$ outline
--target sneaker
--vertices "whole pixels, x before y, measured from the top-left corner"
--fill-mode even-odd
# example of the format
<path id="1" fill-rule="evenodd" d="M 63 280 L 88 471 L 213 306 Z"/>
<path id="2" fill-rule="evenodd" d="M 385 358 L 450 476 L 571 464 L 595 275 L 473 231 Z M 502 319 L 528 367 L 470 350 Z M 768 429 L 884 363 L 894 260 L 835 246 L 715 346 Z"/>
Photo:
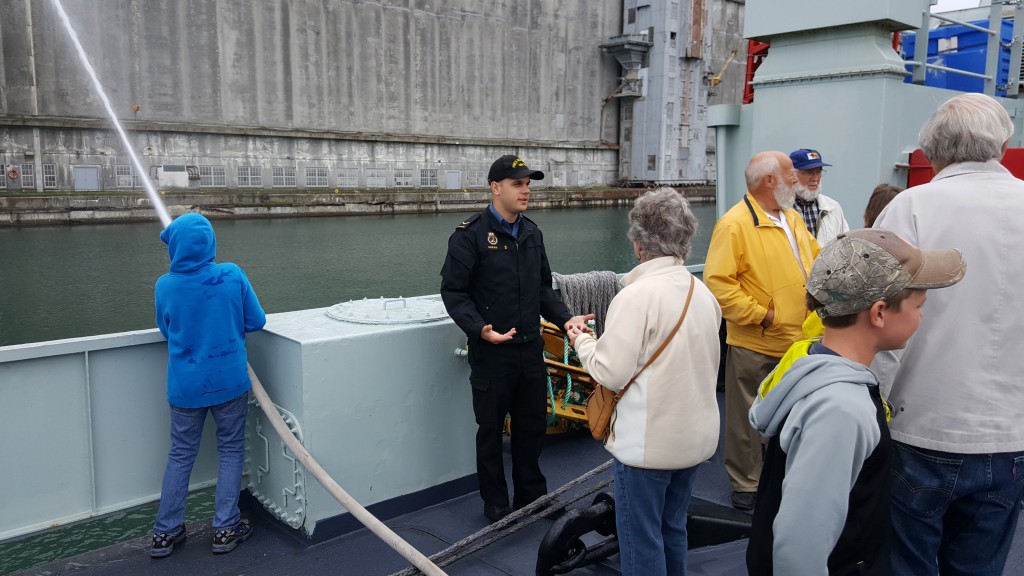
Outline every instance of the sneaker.
<path id="1" fill-rule="evenodd" d="M 743 511 L 750 511 L 755 507 L 756 497 L 756 492 L 733 492 L 731 496 L 731 502 L 734 508 Z"/>
<path id="2" fill-rule="evenodd" d="M 213 538 L 212 553 L 219 554 L 230 552 L 237 547 L 238 543 L 247 539 L 252 535 L 253 529 L 249 521 L 244 519 L 232 528 L 228 529 L 220 529 L 215 531 Z"/>
<path id="3" fill-rule="evenodd" d="M 174 533 L 164 533 L 162 532 L 153 534 L 152 545 L 149 554 L 153 558 L 160 558 L 168 556 L 172 553 L 175 544 L 184 542 L 186 539 L 185 525 L 181 525 Z"/>

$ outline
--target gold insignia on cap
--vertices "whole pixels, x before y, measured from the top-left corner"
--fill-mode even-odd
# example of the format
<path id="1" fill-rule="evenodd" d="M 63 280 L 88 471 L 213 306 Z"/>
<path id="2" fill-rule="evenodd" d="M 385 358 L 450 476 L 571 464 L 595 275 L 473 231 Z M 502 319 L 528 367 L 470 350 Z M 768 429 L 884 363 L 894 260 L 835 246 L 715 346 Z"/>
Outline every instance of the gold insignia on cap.
<path id="1" fill-rule="evenodd" d="M 512 165 L 513 168 L 522 167 L 526 167 L 526 165 L 524 161 L 523 161 L 518 157 L 513 160 Z"/>

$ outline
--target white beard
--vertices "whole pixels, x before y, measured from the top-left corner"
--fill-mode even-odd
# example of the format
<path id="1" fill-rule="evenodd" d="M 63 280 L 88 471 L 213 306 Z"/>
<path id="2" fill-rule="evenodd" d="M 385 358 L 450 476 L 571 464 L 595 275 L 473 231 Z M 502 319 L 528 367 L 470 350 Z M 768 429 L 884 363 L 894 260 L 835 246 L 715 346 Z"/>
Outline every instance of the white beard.
<path id="1" fill-rule="evenodd" d="M 805 202 L 810 202 L 816 200 L 822 189 L 820 182 L 818 188 L 815 192 L 804 186 L 798 183 L 795 187 L 795 196 Z"/>
<path id="2" fill-rule="evenodd" d="M 793 208 L 795 202 L 797 185 L 792 186 L 780 182 L 775 191 L 774 192 L 774 197 L 782 210 L 787 210 Z"/>

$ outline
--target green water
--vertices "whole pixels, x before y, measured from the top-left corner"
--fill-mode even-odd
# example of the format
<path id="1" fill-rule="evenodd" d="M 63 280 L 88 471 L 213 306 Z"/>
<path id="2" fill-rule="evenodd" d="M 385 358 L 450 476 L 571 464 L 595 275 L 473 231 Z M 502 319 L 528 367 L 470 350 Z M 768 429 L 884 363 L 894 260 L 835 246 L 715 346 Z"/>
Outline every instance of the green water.
<path id="1" fill-rule="evenodd" d="M 235 262 L 244 268 L 265 310 L 270 313 L 325 307 L 352 299 L 437 294 L 448 237 L 466 213 L 383 216 L 304 218 L 213 221 L 218 240 L 217 260 Z M 166 246 L 159 241 L 160 225 L 151 223 L 12 228 L 0 229 L 0 346 L 154 328 L 153 282 L 169 267 Z M 637 263 L 626 235 L 628 208 L 596 208 L 528 212 L 543 232 L 552 270 L 564 274 L 597 270 L 628 271 Z M 694 243 L 690 264 L 703 263 L 714 220 L 714 204 L 693 206 L 701 225 Z"/>
<path id="2" fill-rule="evenodd" d="M 153 503 L 68 525 L 48 529 L 41 533 L 15 539 L 0 543 L 0 576 L 5 576 L 25 569 L 130 540 L 152 533 L 153 524 L 157 511 L 158 503 Z M 214 487 L 192 492 L 187 498 L 186 523 L 210 519 L 214 514 Z"/>

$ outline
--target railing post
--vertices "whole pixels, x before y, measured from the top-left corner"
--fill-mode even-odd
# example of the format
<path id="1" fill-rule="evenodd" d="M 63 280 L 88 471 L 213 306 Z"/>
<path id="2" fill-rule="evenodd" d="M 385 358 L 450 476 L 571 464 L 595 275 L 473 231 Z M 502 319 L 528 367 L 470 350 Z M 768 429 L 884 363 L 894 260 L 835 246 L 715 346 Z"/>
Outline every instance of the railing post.
<path id="1" fill-rule="evenodd" d="M 1022 49 L 1022 43 L 1024 43 L 1024 8 L 1024 2 L 1016 2 L 1013 21 L 1013 29 L 1011 43 L 1009 72 L 1007 82 L 1007 97 L 1011 97 L 1015 98 L 1019 95 Z"/>
<path id="2" fill-rule="evenodd" d="M 989 30 L 995 33 L 989 35 L 986 58 L 986 65 L 985 74 L 987 77 L 984 81 L 984 94 L 994 97 L 998 78 L 1001 51 L 1002 9 L 1002 0 L 992 0 L 989 18 Z"/>
<path id="3" fill-rule="evenodd" d="M 937 0 L 930 0 L 930 4 L 922 13 L 922 24 L 915 37 L 915 51 L 914 56 L 915 60 L 921 62 L 921 66 L 914 66 L 912 79 L 912 83 L 924 86 L 925 82 L 926 66 L 928 59 L 928 49 L 931 14 L 930 6 L 935 4 Z"/>

